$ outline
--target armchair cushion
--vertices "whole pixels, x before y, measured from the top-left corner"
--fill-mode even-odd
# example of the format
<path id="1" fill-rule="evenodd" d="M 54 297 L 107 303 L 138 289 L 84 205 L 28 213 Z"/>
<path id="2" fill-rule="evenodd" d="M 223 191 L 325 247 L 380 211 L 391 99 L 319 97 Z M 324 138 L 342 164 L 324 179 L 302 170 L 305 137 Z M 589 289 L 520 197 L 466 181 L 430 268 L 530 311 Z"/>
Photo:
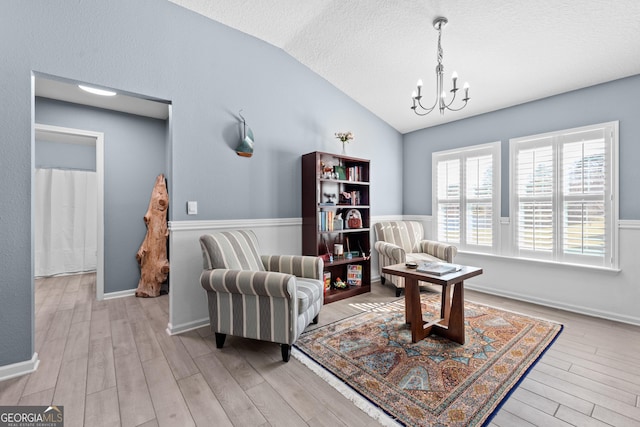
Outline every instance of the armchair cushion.
<path id="1" fill-rule="evenodd" d="M 237 230 L 235 231 L 229 231 L 219 232 L 201 236 L 200 240 L 203 256 L 203 268 L 206 270 L 219 268 L 223 268 L 237 270 L 243 270 L 266 271 L 258 252 L 258 245 L 256 237 L 253 232 L 244 230 Z"/>
<path id="2" fill-rule="evenodd" d="M 423 228 L 422 224 L 416 221 L 385 221 L 374 224 L 374 228 L 377 241 L 383 241 L 394 244 L 405 250 L 407 253 L 420 251 L 419 241 L 423 239 Z"/>
<path id="3" fill-rule="evenodd" d="M 453 259 L 457 253 L 457 247 L 449 244 L 435 241 L 427 240 L 423 240 L 419 242 L 420 248 L 420 252 L 428 254 L 438 259 L 439 260 L 443 260 L 450 263 L 453 262 Z"/>
<path id="4" fill-rule="evenodd" d="M 262 255 L 261 259 L 264 266 L 267 271 L 276 271 L 295 275 L 297 277 L 304 277 L 312 279 L 322 280 L 322 274 L 324 265 L 322 259 L 319 257 L 292 255 Z"/>

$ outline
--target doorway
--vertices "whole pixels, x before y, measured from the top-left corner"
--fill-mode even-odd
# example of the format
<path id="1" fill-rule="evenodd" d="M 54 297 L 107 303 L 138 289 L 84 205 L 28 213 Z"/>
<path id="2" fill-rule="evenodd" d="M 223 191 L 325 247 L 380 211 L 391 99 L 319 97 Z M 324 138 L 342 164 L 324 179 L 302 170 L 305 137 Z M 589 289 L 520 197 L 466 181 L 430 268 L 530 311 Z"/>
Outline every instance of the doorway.
<path id="1" fill-rule="evenodd" d="M 96 239 L 96 299 L 101 301 L 104 297 L 104 134 L 99 132 L 41 124 L 35 123 L 34 128 L 36 141 L 49 141 L 57 143 L 92 145 L 95 149 L 96 196 L 97 200 L 96 213 L 96 230 L 97 234 Z"/>

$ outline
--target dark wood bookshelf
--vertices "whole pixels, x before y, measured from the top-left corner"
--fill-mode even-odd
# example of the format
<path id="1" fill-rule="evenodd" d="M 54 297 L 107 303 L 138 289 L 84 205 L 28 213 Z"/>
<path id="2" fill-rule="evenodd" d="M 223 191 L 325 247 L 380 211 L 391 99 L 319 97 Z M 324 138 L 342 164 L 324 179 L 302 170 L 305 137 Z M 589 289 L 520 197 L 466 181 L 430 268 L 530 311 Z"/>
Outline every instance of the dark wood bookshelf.
<path id="1" fill-rule="evenodd" d="M 312 152 L 302 156 L 302 249 L 304 255 L 321 256 L 334 253 L 334 244 L 342 244 L 345 253 L 358 251 L 358 256 L 334 258 L 333 262 L 325 261 L 324 271 L 331 273 L 332 288 L 325 291 L 325 304 L 370 291 L 371 276 L 370 207 L 370 160 L 323 152 Z M 362 280 L 360 286 L 352 286 L 342 289 L 334 288 L 333 284 L 338 277 L 347 282 L 348 265 L 362 265 Z M 355 209 L 361 220 L 361 226 L 356 228 L 348 228 L 344 215 Z M 342 229 L 333 228 L 333 222 L 322 222 L 321 218 L 334 218 L 341 213 L 343 221 Z M 343 192 L 351 195 L 352 203 L 341 203 L 337 200 L 330 202 L 326 199 L 333 194 L 338 200 Z M 346 179 L 338 179 L 338 171 L 345 174 Z"/>

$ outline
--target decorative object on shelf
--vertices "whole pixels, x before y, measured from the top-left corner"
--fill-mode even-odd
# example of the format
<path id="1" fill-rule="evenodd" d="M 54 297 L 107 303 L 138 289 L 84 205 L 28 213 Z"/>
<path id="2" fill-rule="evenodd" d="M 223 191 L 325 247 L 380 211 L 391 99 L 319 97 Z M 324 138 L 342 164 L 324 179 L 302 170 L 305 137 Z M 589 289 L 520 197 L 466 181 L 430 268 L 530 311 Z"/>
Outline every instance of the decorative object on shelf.
<path id="1" fill-rule="evenodd" d="M 362 222 L 362 218 L 360 212 L 356 209 L 352 209 L 347 212 L 346 217 L 347 228 L 352 229 L 356 229 L 361 228 L 363 227 Z"/>
<path id="2" fill-rule="evenodd" d="M 333 229 L 334 231 L 338 231 L 343 229 L 343 222 L 342 215 L 341 213 L 337 213 L 333 221 Z"/>
<path id="3" fill-rule="evenodd" d="M 327 199 L 328 200 L 324 203 L 327 205 L 335 205 L 337 195 L 334 193 L 328 194 L 330 193 L 325 193 L 323 194 Z"/>
<path id="4" fill-rule="evenodd" d="M 342 143 L 342 154 L 345 155 L 346 153 L 346 149 L 345 144 L 354 139 L 354 134 L 350 131 L 346 131 L 348 132 L 337 132 L 335 133 L 335 137 L 339 139 Z"/>
<path id="5" fill-rule="evenodd" d="M 246 119 L 241 115 L 242 110 L 240 110 L 238 114 L 242 122 L 243 126 L 242 139 L 240 143 L 236 149 L 236 153 L 240 156 L 245 157 L 252 157 L 254 148 L 254 136 L 252 130 L 246 124 Z"/>
<path id="6" fill-rule="evenodd" d="M 338 257 L 342 257 L 344 254 L 344 249 L 343 244 L 336 244 L 338 243 L 334 244 L 334 256 Z"/>
<path id="7" fill-rule="evenodd" d="M 321 165 L 322 174 L 322 178 L 327 179 L 333 179 L 334 177 L 334 168 L 332 164 L 333 163 L 326 163 L 322 162 Z"/>
<path id="8" fill-rule="evenodd" d="M 448 22 L 447 18 L 439 17 L 433 21 L 433 26 L 438 32 L 437 60 L 438 64 L 436 67 L 436 97 L 434 103 L 431 107 L 424 107 L 421 102 L 422 96 L 421 92 L 423 84 L 421 78 L 417 83 L 417 91 L 412 92 L 412 98 L 413 104 L 411 108 L 415 114 L 422 116 L 426 115 L 433 111 L 437 105 L 441 114 L 444 114 L 445 110 L 456 111 L 462 110 L 467 104 L 470 98 L 468 93 L 469 89 L 469 83 L 465 82 L 463 88 L 465 93 L 462 106 L 458 108 L 452 108 L 451 106 L 456 98 L 456 94 L 458 90 L 457 84 L 458 74 L 454 71 L 452 75 L 453 87 L 450 91 L 453 95 L 452 99 L 448 103 L 446 100 L 446 94 L 443 84 L 443 76 L 444 68 L 442 64 L 443 56 L 443 51 L 441 45 L 441 37 L 442 29 Z"/>
<path id="9" fill-rule="evenodd" d="M 337 277 L 335 283 L 334 282 L 334 287 L 339 289 L 343 289 L 347 287 L 347 283 L 343 282 L 341 278 L 339 277 Z"/>
<path id="10" fill-rule="evenodd" d="M 352 193 L 344 191 L 340 195 L 340 204 L 346 205 L 350 205 L 353 204 L 352 197 Z"/>

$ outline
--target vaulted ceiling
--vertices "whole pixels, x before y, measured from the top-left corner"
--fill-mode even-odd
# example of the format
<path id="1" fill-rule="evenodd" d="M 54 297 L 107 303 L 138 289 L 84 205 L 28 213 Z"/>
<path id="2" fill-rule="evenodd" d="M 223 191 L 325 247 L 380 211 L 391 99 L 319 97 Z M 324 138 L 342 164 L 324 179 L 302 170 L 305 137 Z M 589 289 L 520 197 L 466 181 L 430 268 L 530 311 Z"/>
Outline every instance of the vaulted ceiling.
<path id="1" fill-rule="evenodd" d="M 440 124 L 640 73 L 640 0 L 540 0 L 536 1 L 388 0 L 215 0 L 169 0 L 177 4 L 263 40 L 284 50 L 402 133 Z M 438 16 L 445 16 L 449 21 L 442 34 L 446 88 L 450 87 L 453 70 L 459 74 L 459 85 L 466 81 L 470 83 L 469 105 L 460 112 L 433 113 L 420 118 L 411 111 L 411 93 L 420 77 L 424 82 L 423 93 L 427 101 L 435 98 L 435 77 L 437 32 L 431 23 Z"/>

